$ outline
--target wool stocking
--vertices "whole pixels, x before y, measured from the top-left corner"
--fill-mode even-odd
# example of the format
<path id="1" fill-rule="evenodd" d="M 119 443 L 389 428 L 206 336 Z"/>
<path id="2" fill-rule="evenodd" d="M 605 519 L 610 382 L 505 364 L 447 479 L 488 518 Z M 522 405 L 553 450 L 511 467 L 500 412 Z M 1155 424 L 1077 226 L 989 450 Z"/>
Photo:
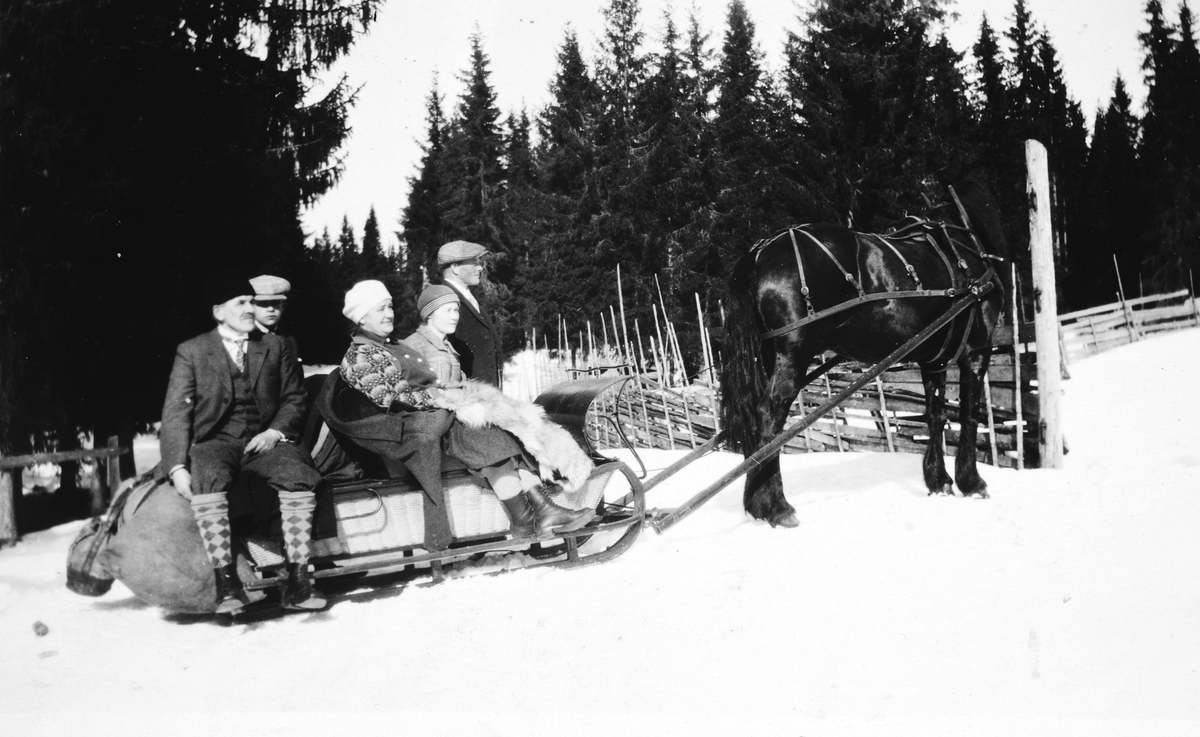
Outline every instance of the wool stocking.
<path id="1" fill-rule="evenodd" d="M 222 568 L 233 563 L 231 534 L 227 499 L 224 493 L 195 494 L 190 500 L 196 524 L 206 548 L 206 552 L 214 568 Z"/>
<path id="2" fill-rule="evenodd" d="M 296 492 L 278 491 L 284 541 L 284 546 L 288 562 L 293 563 L 307 563 L 310 553 L 313 514 L 315 507 L 315 494 L 311 491 L 300 491 Z"/>

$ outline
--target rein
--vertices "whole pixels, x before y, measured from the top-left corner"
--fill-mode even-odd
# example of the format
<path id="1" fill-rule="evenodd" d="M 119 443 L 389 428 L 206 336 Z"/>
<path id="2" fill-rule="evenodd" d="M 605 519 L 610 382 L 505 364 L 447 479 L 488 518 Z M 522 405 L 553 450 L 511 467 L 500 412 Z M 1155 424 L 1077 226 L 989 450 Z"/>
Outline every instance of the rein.
<path id="1" fill-rule="evenodd" d="M 945 289 L 925 289 L 912 266 L 885 236 L 869 235 L 888 247 L 899 259 L 916 285 L 915 289 L 865 294 L 861 284 L 838 260 L 824 243 L 801 226 L 787 229 L 793 248 L 800 277 L 801 289 L 808 313 L 805 317 L 775 329 L 760 334 L 760 339 L 769 340 L 795 331 L 809 324 L 870 302 L 883 300 L 938 297 L 952 299 L 962 293 L 971 293 L 977 300 L 993 288 L 996 273 L 991 263 L 998 258 L 981 251 L 975 253 L 972 249 L 958 243 L 947 231 L 951 227 L 973 234 L 968 228 L 938 224 L 941 232 L 951 248 L 966 284 Z M 822 250 L 842 273 L 844 278 L 857 290 L 859 296 L 822 310 L 814 310 L 807 285 L 803 262 L 796 238 L 797 231 L 805 236 Z M 931 235 L 929 221 L 919 220 L 888 235 L 891 239 L 922 236 L 930 242 L 930 246 L 941 258 L 954 284 L 959 282 L 955 271 L 946 255 Z M 959 248 L 966 250 L 979 258 L 987 267 L 983 273 L 974 279 L 969 275 L 967 262 Z M 754 248 L 756 260 L 766 246 L 778 239 L 777 235 L 758 244 Z M 961 353 L 966 344 L 965 336 L 954 357 Z M 938 354 L 944 353 L 950 338 L 948 334 L 946 344 Z M 969 317 L 966 333 L 970 331 L 971 321 Z"/>

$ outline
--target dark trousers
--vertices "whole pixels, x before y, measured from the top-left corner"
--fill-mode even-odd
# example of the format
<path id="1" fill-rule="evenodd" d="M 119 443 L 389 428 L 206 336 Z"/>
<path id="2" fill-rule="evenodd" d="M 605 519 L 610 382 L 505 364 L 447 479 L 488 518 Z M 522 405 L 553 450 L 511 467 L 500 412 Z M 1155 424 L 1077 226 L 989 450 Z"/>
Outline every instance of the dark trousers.
<path id="1" fill-rule="evenodd" d="M 293 443 L 279 443 L 271 450 L 249 455 L 244 455 L 245 441 L 216 438 L 193 445 L 189 454 L 194 494 L 228 493 L 239 474 L 246 474 L 261 479 L 277 491 L 313 491 L 322 478 L 313 467 L 309 454 Z"/>

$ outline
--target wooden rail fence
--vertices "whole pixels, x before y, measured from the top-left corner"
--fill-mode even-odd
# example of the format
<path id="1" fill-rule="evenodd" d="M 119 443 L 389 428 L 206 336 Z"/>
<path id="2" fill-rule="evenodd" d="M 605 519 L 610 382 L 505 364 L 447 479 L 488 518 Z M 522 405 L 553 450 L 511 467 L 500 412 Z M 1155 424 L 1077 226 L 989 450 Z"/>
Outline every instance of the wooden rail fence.
<path id="1" fill-rule="evenodd" d="M 108 496 L 120 485 L 119 456 L 131 452 L 130 448 L 120 446 L 118 436 L 108 437 L 107 445 L 99 448 L 0 457 L 0 546 L 14 542 L 18 537 L 20 520 L 19 520 L 23 491 L 21 479 L 21 469 L 36 464 L 77 462 L 90 459 L 103 460 L 107 466 L 102 485 L 92 489 L 90 502 L 92 514 L 102 514 L 106 508 Z"/>
<path id="2" fill-rule="evenodd" d="M 1189 327 L 1200 326 L 1200 307 L 1195 297 L 1186 288 L 1169 294 L 1154 295 L 1121 301 L 1061 315 L 1059 319 L 1063 346 L 1069 363 L 1161 332 Z"/>
<path id="3" fill-rule="evenodd" d="M 916 364 L 899 364 L 859 391 L 784 447 L 784 452 L 829 452 L 870 451 L 924 453 L 928 438 L 925 420 L 924 390 Z M 593 404 L 588 434 L 598 448 L 620 448 L 620 438 L 603 417 L 613 417 L 635 447 L 668 449 L 695 448 L 718 431 L 716 392 L 704 381 L 685 388 L 663 386 L 655 372 L 635 374 L 622 390 L 610 390 Z M 1037 466 L 1036 353 L 1029 342 L 1014 344 L 1011 328 L 1001 325 L 983 400 L 975 414 L 981 425 L 975 451 L 980 461 L 1010 467 Z M 806 388 L 791 409 L 789 424 L 800 419 L 852 382 L 869 367 L 849 363 L 835 369 Z M 959 451 L 957 367 L 948 368 L 946 394 L 950 424 L 945 436 L 946 447 Z"/>

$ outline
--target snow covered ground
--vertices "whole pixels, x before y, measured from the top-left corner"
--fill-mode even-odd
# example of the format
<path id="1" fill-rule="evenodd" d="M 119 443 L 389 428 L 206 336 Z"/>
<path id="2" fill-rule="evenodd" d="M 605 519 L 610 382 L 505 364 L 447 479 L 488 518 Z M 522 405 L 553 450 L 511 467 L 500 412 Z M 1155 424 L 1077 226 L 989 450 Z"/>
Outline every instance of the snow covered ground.
<path id="1" fill-rule="evenodd" d="M 370 602 L 342 603 L 325 612 L 233 628 L 169 616 L 136 600 L 119 584 L 100 600 L 77 596 L 63 588 L 66 550 L 81 522 L 30 535 L 16 547 L 0 551 L 0 713 L 3 735 L 60 734 L 71 728 L 94 734 L 276 734 L 703 735 L 968 734 L 1200 735 L 1200 399 L 1200 330 L 1188 330 L 1128 346 L 1072 365 L 1063 408 L 1071 451 L 1064 470 L 1013 471 L 982 467 L 993 497 L 985 501 L 925 496 L 917 456 L 878 454 L 791 455 L 783 459 L 786 487 L 803 523 L 797 530 L 778 530 L 748 519 L 740 509 L 740 482 L 662 536 L 647 530 L 629 553 L 607 564 L 577 571 L 519 571 L 505 576 L 464 578 Z M 650 495 L 651 506 L 676 506 L 738 459 L 725 453 L 697 463 Z M 663 468 L 674 454 L 648 453 L 651 466 Z"/>

